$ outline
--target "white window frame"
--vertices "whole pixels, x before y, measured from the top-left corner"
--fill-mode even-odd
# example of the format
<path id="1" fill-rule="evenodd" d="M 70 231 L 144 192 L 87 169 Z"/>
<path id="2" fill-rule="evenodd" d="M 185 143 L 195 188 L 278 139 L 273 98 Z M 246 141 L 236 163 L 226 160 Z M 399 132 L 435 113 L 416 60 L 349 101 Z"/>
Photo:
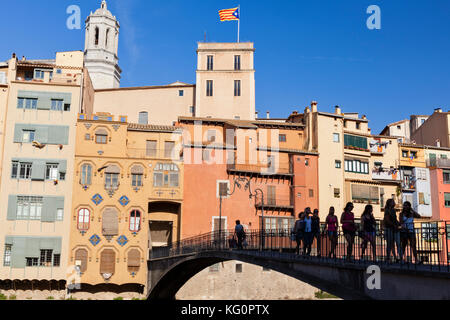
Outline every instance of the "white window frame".
<path id="1" fill-rule="evenodd" d="M 228 180 L 217 180 L 216 183 L 216 198 L 218 199 L 220 198 L 219 194 L 220 195 L 219 191 L 220 189 L 220 184 L 222 183 L 226 183 L 228 187 L 228 191 L 230 191 L 230 181 Z M 222 197 L 222 199 L 228 199 L 230 197 L 229 195 L 225 197 Z"/>
<path id="2" fill-rule="evenodd" d="M 338 133 L 333 133 L 333 142 L 336 143 L 340 143 L 340 134 Z"/>

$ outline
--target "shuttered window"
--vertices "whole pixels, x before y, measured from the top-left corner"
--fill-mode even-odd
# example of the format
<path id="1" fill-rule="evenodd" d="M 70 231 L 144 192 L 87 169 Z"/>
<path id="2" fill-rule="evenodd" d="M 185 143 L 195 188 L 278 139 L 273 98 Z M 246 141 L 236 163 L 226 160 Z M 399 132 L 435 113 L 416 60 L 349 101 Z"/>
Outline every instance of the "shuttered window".
<path id="1" fill-rule="evenodd" d="M 81 169 L 81 179 L 80 183 L 84 186 L 88 186 L 92 184 L 92 166 L 88 164 L 84 164 Z"/>
<path id="2" fill-rule="evenodd" d="M 171 158 L 175 156 L 173 154 L 175 146 L 175 142 L 167 141 L 165 143 L 164 157 L 167 158 Z"/>
<path id="3" fill-rule="evenodd" d="M 138 272 L 140 268 L 140 264 L 141 256 L 140 251 L 136 249 L 131 249 L 128 253 L 128 259 L 127 257 L 128 267 L 128 272 L 133 273 L 133 272 L 136 273 Z"/>
<path id="4" fill-rule="evenodd" d="M 157 141 L 155 140 L 148 140 L 146 144 L 146 155 L 150 157 L 156 157 L 157 153 Z"/>
<path id="5" fill-rule="evenodd" d="M 348 147 L 354 147 L 363 149 L 367 150 L 368 148 L 367 138 L 363 137 L 361 137 L 345 134 L 344 137 L 344 145 Z"/>
<path id="6" fill-rule="evenodd" d="M 352 199 L 355 201 L 365 201 L 363 202 L 372 201 L 379 201 L 379 189 L 380 188 L 371 186 L 363 185 L 358 185 L 354 184 L 351 186 L 352 192 Z"/>
<path id="7" fill-rule="evenodd" d="M 171 242 L 172 230 L 172 224 L 168 222 L 160 221 L 151 221 L 150 224 L 150 229 L 151 243 L 152 247 L 159 247 L 166 246 Z"/>
<path id="8" fill-rule="evenodd" d="M 102 225 L 102 234 L 105 236 L 114 236 L 118 235 L 118 214 L 115 208 L 106 208 L 103 214 Z"/>
<path id="9" fill-rule="evenodd" d="M 79 262 L 80 270 L 81 273 L 85 273 L 87 269 L 88 253 L 89 252 L 85 249 L 78 249 L 75 253 L 75 263 Z"/>
<path id="10" fill-rule="evenodd" d="M 444 196 L 445 203 L 445 207 L 446 207 L 450 208 L 450 193 L 445 193 Z"/>
<path id="11" fill-rule="evenodd" d="M 116 256 L 115 252 L 111 249 L 106 249 L 102 251 L 100 259 L 100 273 L 103 274 L 114 274 L 115 270 L 115 256 Z"/>
<path id="12" fill-rule="evenodd" d="M 270 205 L 276 205 L 276 187 L 274 186 L 268 186 L 267 189 L 268 199 L 267 204 Z"/>

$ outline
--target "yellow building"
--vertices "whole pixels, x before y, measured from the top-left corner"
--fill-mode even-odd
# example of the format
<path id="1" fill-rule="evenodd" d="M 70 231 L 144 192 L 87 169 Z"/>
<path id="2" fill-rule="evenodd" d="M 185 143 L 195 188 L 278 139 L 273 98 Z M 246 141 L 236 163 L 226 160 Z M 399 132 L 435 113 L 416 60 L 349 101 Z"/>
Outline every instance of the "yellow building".
<path id="1" fill-rule="evenodd" d="M 91 118 L 80 113 L 77 125 L 74 180 L 73 185 L 72 223 L 70 237 L 70 265 L 78 266 L 81 273 L 81 291 L 95 292 L 112 290 L 108 285 L 119 285 L 122 291 L 144 293 L 147 282 L 147 262 L 151 246 L 164 246 L 180 238 L 181 230 L 180 222 L 182 209 L 183 191 L 183 165 L 180 156 L 182 133 L 178 127 L 130 124 L 125 116 L 115 117 L 107 113 L 97 113 Z"/>

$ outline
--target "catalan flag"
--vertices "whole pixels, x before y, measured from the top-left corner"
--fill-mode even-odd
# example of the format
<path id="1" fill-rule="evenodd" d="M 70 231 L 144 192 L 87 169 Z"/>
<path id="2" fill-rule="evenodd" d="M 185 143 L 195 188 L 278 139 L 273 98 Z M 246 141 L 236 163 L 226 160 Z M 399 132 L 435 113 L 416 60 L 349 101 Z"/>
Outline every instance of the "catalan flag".
<path id="1" fill-rule="evenodd" d="M 219 13 L 220 17 L 220 21 L 233 21 L 237 20 L 238 21 L 240 20 L 240 16 L 239 7 L 236 7 L 236 8 L 220 10 Z"/>

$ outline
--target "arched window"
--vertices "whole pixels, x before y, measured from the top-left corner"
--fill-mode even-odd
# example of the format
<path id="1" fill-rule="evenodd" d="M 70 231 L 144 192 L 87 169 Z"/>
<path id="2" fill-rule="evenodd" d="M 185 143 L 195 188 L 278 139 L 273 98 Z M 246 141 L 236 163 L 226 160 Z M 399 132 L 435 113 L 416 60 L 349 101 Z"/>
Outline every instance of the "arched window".
<path id="1" fill-rule="evenodd" d="M 139 124 L 147 125 L 148 123 L 148 112 L 140 112 L 139 115 Z"/>
<path id="2" fill-rule="evenodd" d="M 133 272 L 136 273 L 139 271 L 140 267 L 140 262 L 141 256 L 140 251 L 136 249 L 133 249 L 128 252 L 128 260 L 127 258 L 128 266 L 128 272 L 133 273 Z"/>
<path id="3" fill-rule="evenodd" d="M 142 166 L 140 165 L 135 165 L 131 168 L 132 182 L 132 187 L 142 187 L 143 185 L 143 178 L 144 170 Z"/>
<path id="4" fill-rule="evenodd" d="M 110 30 L 109 27 L 106 31 L 105 42 L 105 48 L 108 48 L 108 42 Z"/>
<path id="5" fill-rule="evenodd" d="M 120 169 L 118 166 L 114 165 L 110 165 L 105 171 L 105 189 L 110 190 L 117 190 L 119 186 L 119 179 Z"/>
<path id="6" fill-rule="evenodd" d="M 141 214 L 139 211 L 135 210 L 133 210 L 130 214 L 130 224 L 129 228 L 131 232 L 136 232 L 140 231 L 141 221 Z"/>
<path id="7" fill-rule="evenodd" d="M 87 269 L 88 251 L 85 249 L 78 249 L 75 253 L 75 261 L 76 263 L 79 262 L 80 270 L 81 273 L 85 273 Z"/>
<path id="8" fill-rule="evenodd" d="M 108 132 L 104 129 L 100 129 L 95 132 L 96 138 L 96 143 L 99 144 L 107 144 Z"/>
<path id="9" fill-rule="evenodd" d="M 92 166 L 89 164 L 84 164 L 81 168 L 81 182 L 80 180 L 81 185 L 85 186 L 93 184 L 92 183 Z"/>
<path id="10" fill-rule="evenodd" d="M 99 44 L 99 29 L 97 26 L 95 29 L 95 35 L 94 44 L 97 45 Z"/>
<path id="11" fill-rule="evenodd" d="M 169 163 L 168 164 L 158 163 L 154 170 L 154 187 L 179 187 L 179 169 L 177 165 Z"/>
<path id="12" fill-rule="evenodd" d="M 78 211 L 78 220 L 77 218 L 78 224 L 78 230 L 82 231 L 86 231 L 89 230 L 90 224 L 90 211 L 87 209 L 83 208 Z"/>
<path id="13" fill-rule="evenodd" d="M 115 262 L 116 264 L 115 257 L 116 255 L 114 250 L 110 249 L 106 249 L 101 252 L 100 261 L 100 272 L 103 276 L 105 279 L 109 279 L 114 274 L 115 270 Z"/>
<path id="14" fill-rule="evenodd" d="M 110 237 L 118 235 L 118 214 L 116 209 L 114 208 L 106 208 L 103 214 L 102 223 L 102 234 L 105 236 Z"/>

